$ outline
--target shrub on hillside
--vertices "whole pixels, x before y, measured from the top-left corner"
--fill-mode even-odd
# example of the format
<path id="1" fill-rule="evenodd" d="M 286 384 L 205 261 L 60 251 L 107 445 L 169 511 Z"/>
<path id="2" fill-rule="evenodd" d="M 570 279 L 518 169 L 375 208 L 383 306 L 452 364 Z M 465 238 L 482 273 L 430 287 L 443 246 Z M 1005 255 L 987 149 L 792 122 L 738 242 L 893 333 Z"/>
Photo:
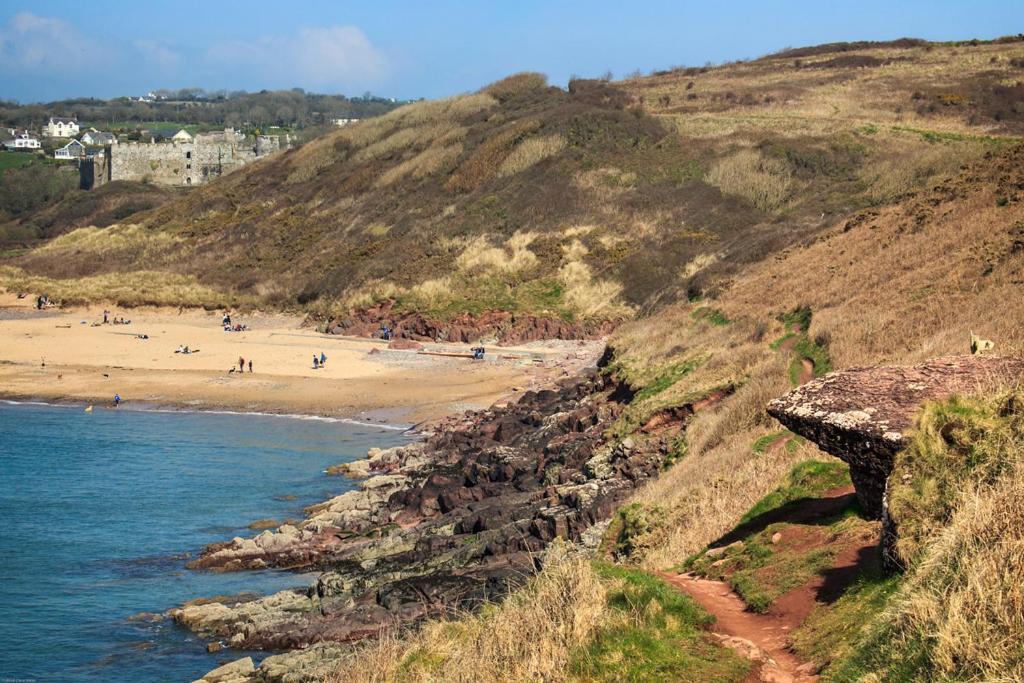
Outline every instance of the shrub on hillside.
<path id="1" fill-rule="evenodd" d="M 521 72 L 506 77 L 484 88 L 484 92 L 503 102 L 523 93 L 547 87 L 548 80 L 546 75 L 534 72 Z"/>

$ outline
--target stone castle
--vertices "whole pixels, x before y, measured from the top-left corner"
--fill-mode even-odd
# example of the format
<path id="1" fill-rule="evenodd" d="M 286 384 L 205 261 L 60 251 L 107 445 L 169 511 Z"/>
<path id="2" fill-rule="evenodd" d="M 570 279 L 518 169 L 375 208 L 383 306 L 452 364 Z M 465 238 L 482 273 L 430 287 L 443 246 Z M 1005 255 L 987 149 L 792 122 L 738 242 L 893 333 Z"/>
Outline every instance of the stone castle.
<path id="1" fill-rule="evenodd" d="M 186 134 L 168 142 L 123 142 L 105 148 L 103 155 L 84 160 L 81 165 L 81 187 L 88 189 L 116 180 L 146 181 L 162 185 L 185 187 L 201 185 L 265 156 L 278 152 L 282 147 L 279 136 L 257 136 L 254 140 L 232 129 L 226 129 L 222 132 L 200 133 L 193 138 Z"/>

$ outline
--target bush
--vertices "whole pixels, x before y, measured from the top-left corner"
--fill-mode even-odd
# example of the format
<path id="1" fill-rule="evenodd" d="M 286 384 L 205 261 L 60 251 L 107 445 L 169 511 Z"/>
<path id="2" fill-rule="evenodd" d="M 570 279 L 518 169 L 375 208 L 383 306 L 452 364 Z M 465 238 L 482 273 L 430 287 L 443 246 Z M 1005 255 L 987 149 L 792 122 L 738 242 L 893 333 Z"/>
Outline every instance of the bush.
<path id="1" fill-rule="evenodd" d="M 522 72 L 511 75 L 484 88 L 484 92 L 503 102 L 523 93 L 546 88 L 548 81 L 546 75 L 534 72 Z"/>

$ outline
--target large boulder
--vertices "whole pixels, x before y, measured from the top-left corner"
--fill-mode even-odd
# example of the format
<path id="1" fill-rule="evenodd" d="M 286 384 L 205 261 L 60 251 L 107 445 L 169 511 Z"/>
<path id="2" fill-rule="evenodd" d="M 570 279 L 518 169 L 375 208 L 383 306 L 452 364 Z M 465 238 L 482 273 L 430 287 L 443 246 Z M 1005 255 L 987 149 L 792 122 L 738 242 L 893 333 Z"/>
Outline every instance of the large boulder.
<path id="1" fill-rule="evenodd" d="M 883 517 L 886 482 L 892 470 L 894 456 L 905 445 L 917 411 L 927 401 L 945 399 L 954 394 L 980 391 L 986 388 L 1015 381 L 1024 373 L 1024 360 L 990 356 L 955 356 L 935 359 L 913 367 L 861 367 L 832 373 L 808 383 L 769 403 L 768 412 L 792 431 L 814 442 L 823 450 L 847 462 L 860 504 L 867 516 L 878 519 Z"/>

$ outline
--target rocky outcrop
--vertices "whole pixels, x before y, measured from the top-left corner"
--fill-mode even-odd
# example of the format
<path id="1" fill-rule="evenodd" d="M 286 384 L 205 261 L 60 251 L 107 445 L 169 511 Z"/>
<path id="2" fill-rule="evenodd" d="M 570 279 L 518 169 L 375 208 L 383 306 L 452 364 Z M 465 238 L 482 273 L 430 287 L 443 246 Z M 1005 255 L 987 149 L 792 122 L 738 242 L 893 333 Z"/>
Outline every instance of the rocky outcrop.
<path id="1" fill-rule="evenodd" d="M 1024 371 L 1024 361 L 1010 358 L 978 356 L 958 356 L 937 359 L 912 367 L 864 367 L 835 372 L 808 383 L 769 403 L 768 412 L 788 428 L 848 463 L 860 506 L 869 517 L 883 520 L 883 550 L 892 546 L 895 532 L 885 511 L 885 494 L 895 455 L 904 447 L 917 412 L 926 401 L 945 399 L 954 394 L 981 391 L 991 387 L 1018 381 Z"/>
<path id="2" fill-rule="evenodd" d="M 320 642 L 346 643 L 453 609 L 471 609 L 486 600 L 499 599 L 538 568 L 547 545 L 557 538 L 596 545 L 600 540 L 599 528 L 631 490 L 659 471 L 679 430 L 667 428 L 640 440 L 608 441 L 604 431 L 622 411 L 627 394 L 613 381 L 594 370 L 551 389 L 525 393 L 516 403 L 451 419 L 420 444 L 374 452 L 362 465 L 345 471 L 371 474 L 358 489 L 308 509 L 305 521 L 207 548 L 192 567 L 220 570 L 272 567 L 319 569 L 324 572 L 309 591 L 290 591 L 233 605 L 214 603 L 186 606 L 174 612 L 174 619 L 205 636 L 219 639 L 234 647 L 296 650 Z M 692 411 L 683 411 L 678 428 Z"/>
<path id="3" fill-rule="evenodd" d="M 579 339 L 595 339 L 609 334 L 621 321 L 571 322 L 556 318 L 494 310 L 475 315 L 467 313 L 443 320 L 418 313 L 395 310 L 395 301 L 387 301 L 342 317 L 329 320 L 325 325 L 325 331 L 335 334 L 372 337 L 378 335 L 382 324 L 388 325 L 397 338 L 420 341 L 474 343 L 483 340 L 494 340 L 502 346 L 546 339 L 574 340 Z"/>

